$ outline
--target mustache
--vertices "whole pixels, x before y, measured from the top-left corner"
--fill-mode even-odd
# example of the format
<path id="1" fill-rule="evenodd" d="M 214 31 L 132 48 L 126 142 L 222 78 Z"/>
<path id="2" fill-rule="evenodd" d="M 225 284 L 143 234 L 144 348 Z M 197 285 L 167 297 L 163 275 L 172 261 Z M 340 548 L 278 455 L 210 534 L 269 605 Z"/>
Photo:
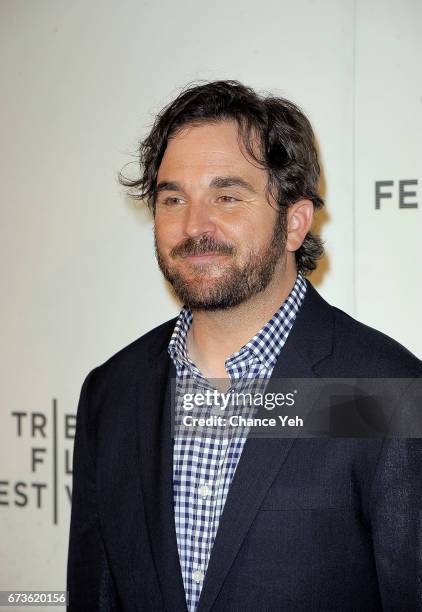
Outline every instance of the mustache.
<path id="1" fill-rule="evenodd" d="M 229 244 L 220 242 L 209 236 L 205 235 L 200 237 L 199 239 L 192 238 L 188 238 L 170 251 L 171 258 L 200 255 L 208 253 L 218 253 L 226 255 L 231 255 L 235 253 L 235 247 Z"/>

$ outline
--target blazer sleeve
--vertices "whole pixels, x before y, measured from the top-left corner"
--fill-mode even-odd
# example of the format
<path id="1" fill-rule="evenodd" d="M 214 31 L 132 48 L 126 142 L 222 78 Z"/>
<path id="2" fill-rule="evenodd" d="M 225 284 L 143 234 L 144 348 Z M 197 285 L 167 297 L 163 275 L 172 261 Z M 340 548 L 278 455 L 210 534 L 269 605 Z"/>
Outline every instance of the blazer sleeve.
<path id="1" fill-rule="evenodd" d="M 384 440 L 371 490 L 370 517 L 379 588 L 384 611 L 399 610 L 404 612 L 422 610 L 422 439 L 416 427 L 414 437 L 391 437 Z M 399 406 L 398 413 L 405 414 L 406 429 L 408 433 L 413 413 L 415 427 L 420 419 L 419 413 L 422 407 L 418 399 L 415 403 L 414 384 L 412 392 Z M 418 379 L 416 387 L 420 389 L 421 379 Z"/>
<path id="2" fill-rule="evenodd" d="M 89 425 L 89 402 L 90 386 L 96 370 L 92 370 L 84 380 L 78 404 L 73 459 L 73 475 L 72 498 L 67 569 L 67 588 L 69 601 L 67 609 L 71 612 L 93 611 L 104 612 L 113 612 L 119 610 L 117 599 L 101 534 L 96 499 L 96 472 L 95 463 L 90 446 Z"/>

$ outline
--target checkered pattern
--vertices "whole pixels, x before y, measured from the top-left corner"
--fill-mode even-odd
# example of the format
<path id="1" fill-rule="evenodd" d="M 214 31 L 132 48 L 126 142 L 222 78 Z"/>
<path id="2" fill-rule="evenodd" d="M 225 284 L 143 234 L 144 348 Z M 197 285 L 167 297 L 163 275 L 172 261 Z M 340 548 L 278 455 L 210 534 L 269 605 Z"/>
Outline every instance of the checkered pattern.
<path id="1" fill-rule="evenodd" d="M 216 533 L 232 479 L 248 434 L 244 429 L 242 434 L 213 436 L 196 434 L 190 437 L 175 434 L 173 451 L 173 488 L 176 536 L 188 610 L 194 612 L 197 606 Z M 286 341 L 306 292 L 306 282 L 299 273 L 294 286 L 284 303 L 263 328 L 237 352 L 232 354 L 225 362 L 226 370 L 230 377 L 231 385 L 228 391 L 234 390 L 242 379 L 259 379 L 268 381 L 281 350 Z M 186 344 L 187 336 L 192 320 L 192 312 L 183 307 L 178 318 L 168 347 L 168 351 L 176 367 L 176 418 L 181 412 L 180 401 L 183 393 L 214 388 L 189 358 Z M 216 414 L 215 408 L 204 407 L 202 415 Z"/>

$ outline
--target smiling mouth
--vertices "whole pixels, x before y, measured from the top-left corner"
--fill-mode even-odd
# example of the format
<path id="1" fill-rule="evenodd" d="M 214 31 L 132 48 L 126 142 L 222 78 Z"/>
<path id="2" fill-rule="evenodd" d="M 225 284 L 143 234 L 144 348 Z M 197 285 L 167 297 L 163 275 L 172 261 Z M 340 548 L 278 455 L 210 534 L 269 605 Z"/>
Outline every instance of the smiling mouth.
<path id="1" fill-rule="evenodd" d="M 206 253 L 199 254 L 193 255 L 186 255 L 182 258 L 192 261 L 197 261 L 202 262 L 211 261 L 217 258 L 223 257 L 227 257 L 227 254 L 225 254 L 217 252 L 208 252 Z"/>

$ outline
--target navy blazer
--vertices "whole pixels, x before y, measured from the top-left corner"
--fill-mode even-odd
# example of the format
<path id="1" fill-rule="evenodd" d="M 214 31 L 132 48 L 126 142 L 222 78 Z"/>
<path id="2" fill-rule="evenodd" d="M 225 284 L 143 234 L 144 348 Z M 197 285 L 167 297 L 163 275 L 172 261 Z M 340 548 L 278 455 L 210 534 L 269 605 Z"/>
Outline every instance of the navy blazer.
<path id="1" fill-rule="evenodd" d="M 247 439 L 232 482 L 209 561 L 198 608 L 199 612 L 254 611 L 335 611 L 422 610 L 422 490 L 422 445 L 419 439 L 346 438 L 340 439 Z M 83 385 L 78 407 L 73 466 L 73 490 L 67 577 L 70 611 L 103 612 L 186 611 L 186 605 L 176 540 L 173 505 L 169 380 L 176 372 L 166 350 L 175 324 L 175 318 L 133 342 L 89 373 Z M 422 362 L 395 341 L 360 323 L 338 309 L 329 305 L 308 282 L 306 297 L 273 372 L 273 377 L 422 377 Z"/>

